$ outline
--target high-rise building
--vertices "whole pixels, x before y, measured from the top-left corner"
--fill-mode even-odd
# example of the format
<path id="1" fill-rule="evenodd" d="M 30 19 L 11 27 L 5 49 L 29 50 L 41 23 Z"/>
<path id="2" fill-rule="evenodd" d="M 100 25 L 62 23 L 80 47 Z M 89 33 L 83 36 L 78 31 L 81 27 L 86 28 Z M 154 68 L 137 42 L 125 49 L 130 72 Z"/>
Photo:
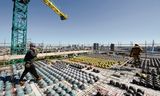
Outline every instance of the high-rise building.
<path id="1" fill-rule="evenodd" d="M 93 43 L 93 50 L 99 50 L 99 43 Z"/>
<path id="2" fill-rule="evenodd" d="M 99 43 L 93 43 L 93 52 L 95 53 L 99 53 Z"/>
<path id="3" fill-rule="evenodd" d="M 110 51 L 114 51 L 114 48 L 115 46 L 112 42 L 110 46 Z"/>

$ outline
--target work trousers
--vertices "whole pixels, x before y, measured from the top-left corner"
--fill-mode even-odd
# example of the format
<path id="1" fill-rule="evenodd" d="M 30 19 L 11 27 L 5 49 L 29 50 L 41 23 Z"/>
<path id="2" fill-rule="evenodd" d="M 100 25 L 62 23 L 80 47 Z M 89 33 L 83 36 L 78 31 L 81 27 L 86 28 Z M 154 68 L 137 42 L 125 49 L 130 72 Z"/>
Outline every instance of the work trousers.
<path id="1" fill-rule="evenodd" d="M 31 64 L 29 68 L 25 66 L 25 70 L 23 72 L 21 77 L 19 81 L 23 81 L 24 76 L 29 72 L 37 79 L 39 78 L 39 75 L 38 75 L 36 70 L 34 64 Z"/>
<path id="2" fill-rule="evenodd" d="M 135 65 L 140 65 L 141 61 L 140 63 L 140 56 L 134 56 L 134 63 Z M 139 64 L 137 64 L 137 63 L 138 63 Z"/>

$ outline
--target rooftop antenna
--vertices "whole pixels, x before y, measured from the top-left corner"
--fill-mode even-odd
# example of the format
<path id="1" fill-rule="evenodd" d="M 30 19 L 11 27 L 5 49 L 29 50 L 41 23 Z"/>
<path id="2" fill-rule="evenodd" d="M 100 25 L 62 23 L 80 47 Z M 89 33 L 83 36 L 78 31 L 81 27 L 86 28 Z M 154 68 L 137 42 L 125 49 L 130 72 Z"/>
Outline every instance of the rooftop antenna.
<path id="1" fill-rule="evenodd" d="M 145 61 L 147 58 L 147 41 L 145 41 Z"/>
<path id="2" fill-rule="evenodd" d="M 154 51 L 154 47 L 155 43 L 153 39 L 152 46 L 151 54 L 152 53 L 153 55 Z"/>
<path id="3" fill-rule="evenodd" d="M 130 42 L 131 46 L 133 46 L 133 42 L 131 40 Z"/>
<path id="4" fill-rule="evenodd" d="M 119 46 L 119 42 L 117 42 L 117 49 Z"/>
<path id="5" fill-rule="evenodd" d="M 130 41 L 130 47 L 131 45 L 130 50 L 131 50 L 133 46 L 133 41 Z"/>

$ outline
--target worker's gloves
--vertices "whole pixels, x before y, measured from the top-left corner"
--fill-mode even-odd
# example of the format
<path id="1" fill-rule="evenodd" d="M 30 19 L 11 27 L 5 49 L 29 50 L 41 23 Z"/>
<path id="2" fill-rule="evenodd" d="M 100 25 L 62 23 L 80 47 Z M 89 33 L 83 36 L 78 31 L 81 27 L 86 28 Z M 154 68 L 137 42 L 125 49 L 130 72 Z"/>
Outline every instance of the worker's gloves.
<path id="1" fill-rule="evenodd" d="M 30 68 L 31 64 L 28 63 L 26 64 L 25 65 L 26 68 Z"/>
<path id="2" fill-rule="evenodd" d="M 31 67 L 31 63 L 30 62 L 26 62 L 25 66 L 26 68 L 30 68 Z"/>

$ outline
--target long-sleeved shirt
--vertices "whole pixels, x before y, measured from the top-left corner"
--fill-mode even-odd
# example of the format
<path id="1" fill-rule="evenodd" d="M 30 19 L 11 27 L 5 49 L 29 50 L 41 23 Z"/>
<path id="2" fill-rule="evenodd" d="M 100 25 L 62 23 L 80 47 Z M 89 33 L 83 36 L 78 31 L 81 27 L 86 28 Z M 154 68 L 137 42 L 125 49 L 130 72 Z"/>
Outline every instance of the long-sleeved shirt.
<path id="1" fill-rule="evenodd" d="M 140 52 L 142 52 L 142 48 L 138 46 L 134 46 L 131 51 L 130 56 L 135 57 L 140 55 Z"/>
<path id="2" fill-rule="evenodd" d="M 24 61 L 27 62 L 33 63 L 34 62 L 34 58 L 37 57 L 37 54 L 35 50 L 30 50 L 32 49 L 28 50 L 24 58 Z"/>

